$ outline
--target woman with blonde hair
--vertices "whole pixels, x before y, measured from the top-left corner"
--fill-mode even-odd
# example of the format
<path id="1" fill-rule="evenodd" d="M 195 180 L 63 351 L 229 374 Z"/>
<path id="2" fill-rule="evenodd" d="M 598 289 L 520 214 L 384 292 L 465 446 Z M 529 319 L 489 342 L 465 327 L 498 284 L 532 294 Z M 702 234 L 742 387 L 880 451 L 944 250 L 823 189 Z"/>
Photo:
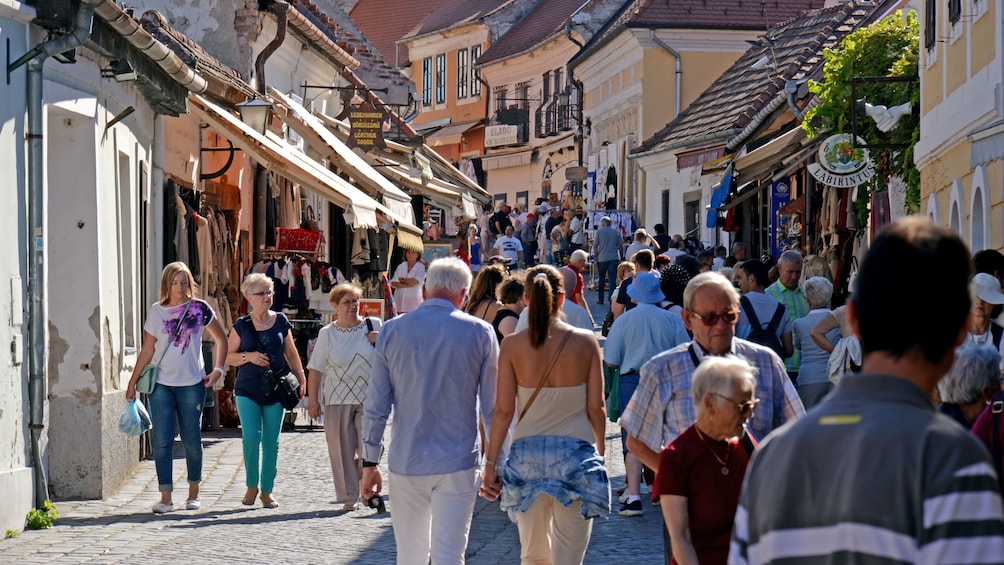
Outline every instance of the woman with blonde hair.
<path id="1" fill-rule="evenodd" d="M 605 420 L 600 348 L 592 332 L 577 329 L 562 321 L 559 314 L 564 295 L 562 277 L 552 265 L 540 265 L 527 270 L 525 282 L 529 327 L 503 339 L 499 360 L 496 399 L 480 495 L 492 501 L 501 494 L 501 506 L 518 525 L 522 563 L 581 563 L 590 537 L 593 517 L 607 515 L 610 507 L 609 481 L 603 459 Z M 513 441 L 502 479 L 497 475 L 503 446 L 516 409 L 520 411 L 513 434 Z"/>
<path id="2" fill-rule="evenodd" d="M 206 393 L 226 372 L 226 333 L 209 304 L 195 297 L 197 291 L 191 271 L 183 262 L 172 262 L 163 269 L 158 302 L 152 305 L 144 325 L 144 340 L 126 390 L 126 399 L 136 399 L 136 385 L 145 368 L 156 358 L 159 371 L 154 388 L 149 397 L 153 427 L 153 452 L 161 499 L 153 508 L 154 513 L 161 514 L 175 510 L 172 495 L 174 480 L 172 470 L 173 445 L 176 429 L 180 434 L 185 453 L 189 489 L 185 509 L 200 510 L 200 485 L 202 478 L 202 454 L 201 420 Z M 215 367 L 207 374 L 205 370 L 202 352 L 202 336 L 207 329 L 215 344 Z"/>
<path id="3" fill-rule="evenodd" d="M 313 419 L 324 415 L 324 427 L 337 502 L 342 504 L 342 510 L 348 511 L 357 510 L 360 492 L 361 458 L 358 454 L 361 444 L 363 404 L 371 373 L 373 352 L 378 333 L 382 325 L 380 317 L 362 317 L 358 311 L 363 290 L 352 284 L 342 284 L 331 289 L 329 299 L 338 314 L 335 321 L 321 329 L 308 365 L 309 373 L 308 411 Z"/>
<path id="4" fill-rule="evenodd" d="M 272 280 L 262 273 L 251 273 L 242 281 L 241 290 L 251 309 L 250 313 L 236 321 L 229 339 L 227 361 L 238 369 L 234 392 L 241 424 L 246 480 L 246 492 L 241 504 L 252 506 L 259 495 L 263 508 L 277 508 L 278 504 L 272 496 L 277 471 L 279 440 L 285 412 L 273 387 L 268 370 L 277 374 L 289 367 L 300 382 L 301 397 L 307 386 L 301 360 L 292 335 L 292 325 L 283 313 L 271 311 L 274 293 Z"/>

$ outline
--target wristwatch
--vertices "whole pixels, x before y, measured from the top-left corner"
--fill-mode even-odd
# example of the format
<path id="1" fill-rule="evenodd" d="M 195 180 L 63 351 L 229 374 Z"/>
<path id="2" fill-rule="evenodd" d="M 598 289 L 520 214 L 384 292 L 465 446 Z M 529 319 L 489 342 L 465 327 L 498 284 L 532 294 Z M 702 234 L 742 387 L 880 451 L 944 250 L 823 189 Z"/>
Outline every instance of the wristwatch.
<path id="1" fill-rule="evenodd" d="M 377 467 L 378 463 L 369 461 L 363 460 L 361 464 L 363 468 L 373 467 Z"/>

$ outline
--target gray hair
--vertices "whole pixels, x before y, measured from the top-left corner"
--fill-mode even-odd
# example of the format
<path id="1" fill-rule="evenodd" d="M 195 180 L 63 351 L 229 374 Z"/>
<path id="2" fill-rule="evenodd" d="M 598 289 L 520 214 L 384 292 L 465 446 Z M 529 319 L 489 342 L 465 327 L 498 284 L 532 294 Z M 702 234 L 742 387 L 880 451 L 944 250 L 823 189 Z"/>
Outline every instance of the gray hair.
<path id="1" fill-rule="evenodd" d="M 264 287 L 268 290 L 274 290 L 274 283 L 271 278 L 262 273 L 250 273 L 245 277 L 240 286 L 241 293 L 246 297 L 250 296 L 253 291 L 260 287 Z"/>
<path id="2" fill-rule="evenodd" d="M 588 261 L 589 255 L 587 251 L 580 249 L 576 249 L 578 250 L 573 251 L 570 257 L 570 262 Z"/>
<path id="3" fill-rule="evenodd" d="M 756 369 L 743 359 L 732 355 L 723 357 L 709 356 L 704 358 L 698 366 L 692 378 L 691 389 L 692 400 L 698 413 L 703 412 L 703 398 L 709 394 L 718 394 L 730 397 L 739 389 L 742 384 L 748 384 L 755 392 L 756 388 Z M 725 401 L 717 399 L 720 403 Z"/>
<path id="4" fill-rule="evenodd" d="M 780 268 L 781 263 L 789 263 L 797 265 L 801 265 L 803 262 L 803 258 L 800 252 L 793 250 L 789 250 L 782 252 L 778 259 L 777 264 Z"/>
<path id="5" fill-rule="evenodd" d="M 806 280 L 802 287 L 807 302 L 810 309 L 817 308 L 828 308 L 832 297 L 833 285 L 827 278 L 820 276 L 814 276 Z"/>
<path id="6" fill-rule="evenodd" d="M 469 267 L 461 260 L 455 257 L 445 257 L 434 260 L 429 266 L 425 280 L 425 287 L 428 293 L 444 290 L 451 292 L 465 291 L 470 288 L 472 280 L 472 274 Z"/>
<path id="7" fill-rule="evenodd" d="M 1001 357 L 997 349 L 991 346 L 968 343 L 956 350 L 953 365 L 938 383 L 938 389 L 942 402 L 959 405 L 967 404 L 978 400 L 985 389 L 999 390 L 1001 381 L 1000 366 Z"/>
<path id="8" fill-rule="evenodd" d="M 705 272 L 699 274 L 690 280 L 684 290 L 684 307 L 688 310 L 692 310 L 694 297 L 697 291 L 703 287 L 707 286 L 718 289 L 721 293 L 727 296 L 731 304 L 736 305 L 740 300 L 740 296 L 732 281 L 731 281 L 717 272 Z"/>

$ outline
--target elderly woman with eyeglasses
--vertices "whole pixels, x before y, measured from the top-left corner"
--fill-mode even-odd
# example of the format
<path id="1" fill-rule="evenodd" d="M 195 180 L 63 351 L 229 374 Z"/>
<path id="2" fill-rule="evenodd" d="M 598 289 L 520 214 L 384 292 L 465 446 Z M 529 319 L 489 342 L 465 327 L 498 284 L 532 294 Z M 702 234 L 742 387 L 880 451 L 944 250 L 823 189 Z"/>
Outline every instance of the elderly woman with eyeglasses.
<path id="1" fill-rule="evenodd" d="M 371 374 L 371 362 L 378 333 L 381 327 L 381 319 L 377 317 L 364 318 L 358 313 L 362 290 L 353 284 L 343 284 L 332 288 L 328 296 L 337 313 L 337 319 L 320 331 L 308 364 L 309 374 L 308 410 L 312 418 L 324 417 L 324 427 L 337 502 L 342 504 L 342 510 L 348 511 L 357 510 L 360 492 L 361 459 L 358 455 L 361 443 L 363 403 Z"/>
<path id="2" fill-rule="evenodd" d="M 759 401 L 754 396 L 756 384 L 755 369 L 739 357 L 706 357 L 694 372 L 691 393 L 697 416 L 696 421 L 661 452 L 657 478 L 657 490 L 665 522 L 671 541 L 673 563 L 693 565 L 723 564 L 727 562 L 731 532 L 744 475 L 755 443 L 745 430 L 745 425 Z"/>
<path id="3" fill-rule="evenodd" d="M 229 338 L 227 364 L 239 367 L 234 391 L 241 425 L 247 489 L 242 504 L 253 506 L 259 493 L 264 508 L 277 508 L 278 504 L 272 495 L 277 469 L 279 439 L 285 412 L 273 387 L 269 370 L 275 373 L 291 370 L 300 381 L 301 392 L 307 388 L 301 360 L 293 339 L 290 322 L 283 313 L 271 311 L 274 290 L 272 280 L 262 273 L 251 273 L 241 283 L 241 290 L 250 307 L 250 313 L 235 322 Z"/>

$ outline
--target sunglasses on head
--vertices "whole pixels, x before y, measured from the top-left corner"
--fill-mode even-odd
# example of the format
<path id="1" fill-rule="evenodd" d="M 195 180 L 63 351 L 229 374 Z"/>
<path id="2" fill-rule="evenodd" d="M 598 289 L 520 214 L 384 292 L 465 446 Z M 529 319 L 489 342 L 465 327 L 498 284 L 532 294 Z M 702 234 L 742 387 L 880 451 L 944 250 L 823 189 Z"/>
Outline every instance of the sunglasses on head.
<path id="1" fill-rule="evenodd" d="M 739 313 L 735 311 L 730 311 L 723 314 L 712 313 L 704 315 L 697 314 L 696 312 L 690 312 L 691 316 L 695 317 L 700 320 L 701 320 L 704 325 L 709 327 L 714 326 L 721 320 L 724 320 L 727 324 L 731 324 L 737 320 Z"/>

